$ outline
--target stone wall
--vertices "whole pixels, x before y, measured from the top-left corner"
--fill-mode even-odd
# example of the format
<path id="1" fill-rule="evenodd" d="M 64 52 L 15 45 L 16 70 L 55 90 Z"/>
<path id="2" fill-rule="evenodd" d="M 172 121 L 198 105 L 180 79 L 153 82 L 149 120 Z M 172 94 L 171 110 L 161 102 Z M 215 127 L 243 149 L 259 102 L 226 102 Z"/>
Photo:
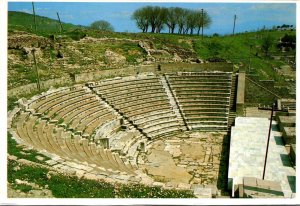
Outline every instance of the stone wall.
<path id="1" fill-rule="evenodd" d="M 143 66 L 133 67 L 118 69 L 103 70 L 94 72 L 85 73 L 75 74 L 75 82 L 77 83 L 81 83 L 85 82 L 98 80 L 102 79 L 111 78 L 119 76 L 127 76 L 136 75 L 137 73 L 150 72 L 155 72 L 157 67 L 153 65 L 149 66 Z"/>
<path id="2" fill-rule="evenodd" d="M 232 64 L 224 63 L 197 64 L 183 63 L 167 63 L 169 64 L 164 64 L 146 65 L 117 69 L 104 70 L 88 73 L 75 74 L 75 83 L 79 83 L 98 80 L 107 78 L 111 78 L 119 76 L 128 76 L 135 75 L 139 73 L 149 72 L 161 74 L 171 72 L 190 72 L 209 71 L 218 70 L 216 71 L 232 72 L 233 68 Z"/>
<path id="3" fill-rule="evenodd" d="M 240 71 L 238 76 L 237 93 L 236 108 L 237 116 L 243 116 L 244 112 L 243 113 L 244 108 L 245 94 L 245 73 L 244 71 Z"/>
<path id="4" fill-rule="evenodd" d="M 32 83 L 30 84 L 29 84 L 18 87 L 8 90 L 7 96 L 16 96 L 26 94 L 30 94 L 38 91 L 38 84 L 36 83 Z M 52 86 L 61 86 L 66 85 L 74 83 L 73 82 L 70 77 L 66 77 L 68 76 L 65 77 L 57 78 L 44 81 L 40 81 L 40 85 L 42 91 L 43 90 L 50 88 Z"/>
<path id="5" fill-rule="evenodd" d="M 41 90 L 49 89 L 52 86 L 61 86 L 74 84 L 79 83 L 84 83 L 90 81 L 95 81 L 108 78 L 113 78 L 119 76 L 129 76 L 136 75 L 140 73 L 150 72 L 155 73 L 161 74 L 171 72 L 188 72 L 211 71 L 218 70 L 216 71 L 232 72 L 233 68 L 233 64 L 223 63 L 217 63 L 201 64 L 179 63 L 170 63 L 166 64 L 144 65 L 119 69 L 115 69 L 103 70 L 94 72 L 75 74 L 72 78 L 68 76 L 48 80 L 40 82 Z M 23 94 L 30 94 L 38 91 L 37 87 L 37 83 L 32 83 L 18 87 L 8 90 L 8 96 L 17 96 Z"/>

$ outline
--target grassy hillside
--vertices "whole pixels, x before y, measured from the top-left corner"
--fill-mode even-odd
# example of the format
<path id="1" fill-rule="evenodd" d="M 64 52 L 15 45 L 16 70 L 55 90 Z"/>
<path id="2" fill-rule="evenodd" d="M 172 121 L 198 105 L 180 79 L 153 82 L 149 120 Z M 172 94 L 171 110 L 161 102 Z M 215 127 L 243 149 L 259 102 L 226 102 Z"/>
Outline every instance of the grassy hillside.
<path id="1" fill-rule="evenodd" d="M 34 32 L 35 27 L 34 26 L 34 16 L 31 14 L 26 13 L 22 12 L 13 11 L 9 11 L 8 14 L 8 28 L 9 30 L 16 29 L 25 31 Z M 37 15 L 36 14 L 37 33 L 39 34 L 52 33 L 58 33 L 60 32 L 60 28 L 58 20 L 56 20 L 49 18 Z M 63 29 L 67 31 L 73 29 L 80 27 L 69 23 L 64 23 L 62 22 Z"/>
<path id="2" fill-rule="evenodd" d="M 279 68 L 284 65 L 293 65 L 287 61 L 295 56 L 295 51 L 281 52 L 276 46 L 279 40 L 286 34 L 291 35 L 295 35 L 297 31 L 265 31 L 251 32 L 226 36 L 202 37 L 195 35 L 163 34 L 145 33 L 135 33 L 107 32 L 78 27 L 71 24 L 63 24 L 65 30 L 59 38 L 53 39 L 51 35 L 59 33 L 59 24 L 57 20 L 38 16 L 37 21 L 38 27 L 35 33 L 33 23 L 33 15 L 20 12 L 8 12 L 9 39 L 8 60 L 8 89 L 37 81 L 33 63 L 32 55 L 27 53 L 26 48 L 36 44 L 41 49 L 38 51 L 37 61 L 41 80 L 45 80 L 69 75 L 70 74 L 117 68 L 143 64 L 153 64 L 167 62 L 173 62 L 176 55 L 180 57 L 180 61 L 191 62 L 196 62 L 200 60 L 206 61 L 210 59 L 222 59 L 233 63 L 237 66 L 246 70 L 247 74 L 251 74 L 253 79 L 259 82 L 259 80 L 274 80 L 274 85 L 278 86 L 274 92 L 283 97 L 290 97 L 289 93 L 293 93 L 295 82 L 295 70 L 290 69 L 291 76 L 287 76 Z M 273 37 L 272 46 L 270 49 L 270 55 L 266 56 L 262 49 L 262 41 L 267 34 Z M 258 103 L 261 98 L 263 104 L 263 94 L 254 99 L 250 96 L 260 90 L 249 86 L 246 95 L 251 95 L 245 98 L 252 103 Z M 112 62 L 106 55 L 107 51 L 112 52 L 124 59 L 121 64 Z M 154 51 L 150 59 L 145 49 L 141 47 L 140 42 L 148 45 L 148 47 Z M 19 30 L 28 32 L 20 35 Z M 278 56 L 281 58 L 272 58 Z"/>
<path id="3" fill-rule="evenodd" d="M 208 38 L 202 42 L 200 40 L 195 42 L 195 49 L 199 56 L 203 57 L 204 59 L 210 57 L 214 51 L 210 51 L 210 45 L 213 44 L 218 45 L 217 56 L 238 64 L 242 63 L 246 69 L 250 66 L 254 69 L 250 72 L 258 75 L 262 79 L 274 79 L 277 81 L 281 81 L 283 80 L 280 76 L 276 74 L 272 68 L 272 66 L 278 67 L 287 64 L 283 61 L 279 61 L 265 56 L 265 55 L 261 48 L 262 43 L 262 39 L 268 34 L 272 36 L 274 40 L 273 45 L 270 50 L 271 55 L 294 55 L 292 50 L 290 53 L 286 52 L 285 53 L 279 52 L 276 47 L 276 43 L 286 34 L 295 35 L 295 31 L 261 31 L 257 32 L 239 34 L 234 36 L 214 37 Z"/>

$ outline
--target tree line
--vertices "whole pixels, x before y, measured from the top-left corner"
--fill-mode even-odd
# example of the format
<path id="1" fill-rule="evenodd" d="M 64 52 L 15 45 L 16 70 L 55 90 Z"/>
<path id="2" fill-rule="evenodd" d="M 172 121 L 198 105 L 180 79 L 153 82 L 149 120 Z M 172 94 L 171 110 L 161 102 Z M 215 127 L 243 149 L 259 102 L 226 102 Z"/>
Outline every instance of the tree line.
<path id="1" fill-rule="evenodd" d="M 163 29 L 168 29 L 168 32 L 172 34 L 176 32 L 179 34 L 196 34 L 194 33 L 200 34 L 201 29 L 209 27 L 212 21 L 206 10 L 194 10 L 175 7 L 168 8 L 156 6 L 147 6 L 138 9 L 133 13 L 132 18 L 136 23 L 137 27 L 145 33 L 149 32 L 156 33 L 161 33 Z"/>

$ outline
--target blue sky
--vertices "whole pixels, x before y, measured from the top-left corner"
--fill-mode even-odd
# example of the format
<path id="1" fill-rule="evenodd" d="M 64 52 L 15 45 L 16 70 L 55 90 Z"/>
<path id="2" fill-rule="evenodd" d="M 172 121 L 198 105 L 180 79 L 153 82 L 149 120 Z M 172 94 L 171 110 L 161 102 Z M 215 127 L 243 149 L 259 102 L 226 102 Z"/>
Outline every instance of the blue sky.
<path id="1" fill-rule="evenodd" d="M 131 18 L 132 13 L 139 8 L 148 5 L 168 7 L 179 7 L 193 9 L 205 9 L 212 18 L 212 22 L 211 27 L 205 30 L 205 34 L 211 34 L 215 33 L 224 34 L 228 34 L 232 32 L 233 22 L 233 18 L 235 14 L 237 15 L 236 28 L 236 32 L 241 32 L 255 30 L 264 26 L 271 27 L 274 25 L 281 25 L 283 24 L 296 25 L 296 3 L 199 3 L 195 2 L 191 3 L 152 3 L 144 2 L 136 3 L 130 2 L 126 3 L 98 2 L 35 2 L 35 6 L 36 14 L 56 19 L 56 12 L 59 12 L 62 22 L 84 25 L 86 26 L 97 20 L 104 20 L 109 21 L 118 32 L 136 32 L 141 31 L 136 28 L 135 23 Z M 32 13 L 31 2 L 8 2 L 8 11 L 21 11 L 29 13 Z"/>

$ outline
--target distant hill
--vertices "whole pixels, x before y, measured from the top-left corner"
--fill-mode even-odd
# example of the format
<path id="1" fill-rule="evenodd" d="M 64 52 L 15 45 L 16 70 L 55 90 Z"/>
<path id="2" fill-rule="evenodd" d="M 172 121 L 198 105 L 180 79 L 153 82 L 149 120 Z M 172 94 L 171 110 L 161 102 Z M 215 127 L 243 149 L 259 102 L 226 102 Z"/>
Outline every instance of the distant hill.
<path id="1" fill-rule="evenodd" d="M 35 15 L 22 12 L 12 11 L 8 11 L 8 29 L 14 29 L 28 31 L 34 31 L 34 16 Z M 53 19 L 46 17 L 36 15 L 37 33 L 58 33 L 60 32 L 60 28 L 58 20 Z M 62 22 L 63 29 L 67 31 L 78 28 L 83 26 L 69 24 L 71 23 L 64 23 Z"/>

